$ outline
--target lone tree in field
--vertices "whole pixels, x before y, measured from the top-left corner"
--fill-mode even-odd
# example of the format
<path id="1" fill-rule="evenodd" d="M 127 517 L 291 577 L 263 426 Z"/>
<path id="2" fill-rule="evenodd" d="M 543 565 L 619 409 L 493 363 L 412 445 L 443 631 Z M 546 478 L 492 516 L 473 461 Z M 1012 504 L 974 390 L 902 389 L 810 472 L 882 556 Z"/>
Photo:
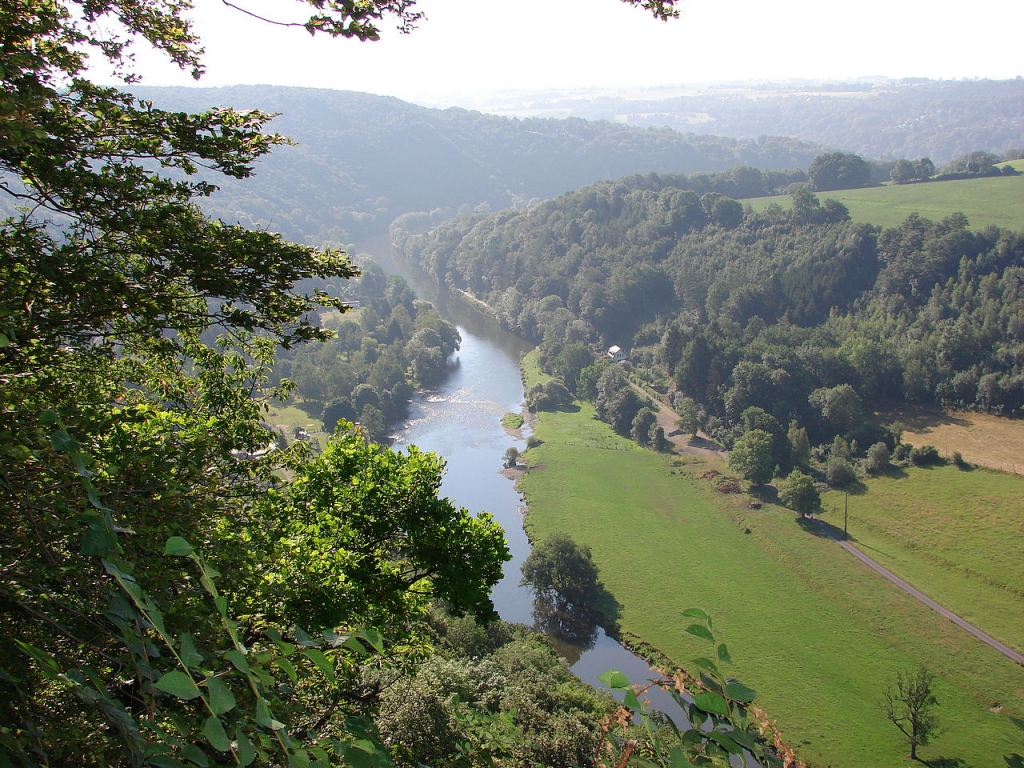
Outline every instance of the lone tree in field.
<path id="1" fill-rule="evenodd" d="M 939 730 L 939 721 L 937 716 L 932 710 L 938 703 L 933 691 L 934 676 L 923 666 L 914 671 L 898 670 L 883 692 L 886 717 L 904 734 L 910 746 L 909 758 L 917 760 L 917 746 L 926 746 L 930 740 Z"/>

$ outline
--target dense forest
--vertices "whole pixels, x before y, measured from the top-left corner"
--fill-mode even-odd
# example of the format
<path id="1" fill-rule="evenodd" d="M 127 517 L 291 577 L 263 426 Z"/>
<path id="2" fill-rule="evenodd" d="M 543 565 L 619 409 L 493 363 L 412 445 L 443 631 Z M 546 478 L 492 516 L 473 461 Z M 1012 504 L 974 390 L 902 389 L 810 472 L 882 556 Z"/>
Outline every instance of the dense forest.
<path id="1" fill-rule="evenodd" d="M 431 214 L 436 222 L 463 210 L 495 210 L 518 207 L 600 180 L 647 171 L 685 173 L 726 170 L 741 164 L 776 170 L 806 168 L 820 148 L 804 142 L 778 137 L 742 141 L 682 133 L 666 128 L 640 128 L 604 121 L 503 118 L 460 109 L 432 110 L 388 97 L 341 91 L 252 86 L 213 89 L 135 88 L 135 92 L 167 109 L 201 110 L 224 104 L 278 114 L 271 127 L 295 141 L 295 146 L 281 146 L 259 162 L 256 176 L 241 183 L 221 178 L 217 195 L 203 203 L 209 214 L 228 222 L 267 227 L 299 242 L 347 244 L 383 233 L 396 216 L 412 211 Z"/>
<path id="2" fill-rule="evenodd" d="M 356 422 L 371 441 L 384 442 L 389 426 L 405 416 L 406 406 L 416 388 L 433 384 L 445 375 L 449 358 L 458 349 L 461 340 L 455 327 L 439 318 L 431 304 L 419 300 L 401 277 L 386 275 L 373 260 L 362 260 L 359 279 L 326 283 L 326 290 L 341 296 L 347 311 L 321 313 L 317 322 L 333 336 L 320 344 L 279 350 L 269 381 L 279 385 L 283 379 L 294 381 L 302 408 L 312 416 L 323 419 L 326 432 L 332 433 L 339 421 Z"/>
<path id="3" fill-rule="evenodd" d="M 992 228 L 974 232 L 961 214 L 934 223 L 913 215 L 894 230 L 852 223 L 842 205 L 801 188 L 794 196 L 791 212 L 773 205 L 757 215 L 718 193 L 699 194 L 653 174 L 593 185 L 522 212 L 460 217 L 418 237 L 395 226 L 395 240 L 439 281 L 483 299 L 510 329 L 542 345 L 543 358 L 570 391 L 596 400 L 599 412 L 615 396 L 602 387 L 625 385 L 588 351 L 625 347 L 635 375 L 696 403 L 703 428 L 729 446 L 754 425 L 784 437 L 791 428 L 806 430 L 813 445 L 856 440 L 861 451 L 884 439 L 894 451 L 897 441 L 870 421 L 871 410 L 888 402 L 930 403 L 1014 415 L 1024 411 L 1024 328 L 1021 323 L 1024 241 L 1020 234 Z M 627 404 L 603 415 L 627 435 L 644 403 L 626 394 Z M 795 461 L 782 446 L 776 458 L 783 471 Z"/>
<path id="4" fill-rule="evenodd" d="M 688 89 L 684 95 L 660 94 L 655 90 L 645 99 L 587 95 L 583 98 L 533 93 L 530 104 L 539 113 L 577 116 L 595 120 L 614 119 L 636 126 L 668 126 L 681 131 L 746 139 L 782 135 L 879 159 L 929 157 L 939 165 L 976 149 L 999 154 L 1021 146 L 1023 127 L 1019 105 L 1024 101 L 1024 80 L 1001 81 L 980 80 L 936 81 L 922 79 L 857 81 L 852 83 L 812 81 L 722 85 Z M 494 104 L 495 112 L 507 105 Z"/>

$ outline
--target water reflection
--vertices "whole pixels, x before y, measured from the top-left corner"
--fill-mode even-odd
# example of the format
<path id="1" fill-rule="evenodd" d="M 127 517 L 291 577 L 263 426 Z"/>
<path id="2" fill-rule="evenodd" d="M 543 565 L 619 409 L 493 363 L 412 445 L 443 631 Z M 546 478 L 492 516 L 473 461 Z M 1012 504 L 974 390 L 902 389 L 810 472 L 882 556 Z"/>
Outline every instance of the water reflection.
<path id="1" fill-rule="evenodd" d="M 556 649 L 571 665 L 576 663 L 586 651 L 591 650 L 595 644 L 599 627 L 590 613 L 578 610 L 561 598 L 544 594 L 535 594 L 533 601 L 533 629 L 549 637 Z"/>

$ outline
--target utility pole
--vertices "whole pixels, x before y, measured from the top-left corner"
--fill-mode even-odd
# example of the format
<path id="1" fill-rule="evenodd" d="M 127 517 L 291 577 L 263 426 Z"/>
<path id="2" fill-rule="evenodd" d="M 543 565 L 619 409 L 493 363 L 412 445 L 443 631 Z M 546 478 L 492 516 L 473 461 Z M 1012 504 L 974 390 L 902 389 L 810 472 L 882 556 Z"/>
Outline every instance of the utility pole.
<path id="1" fill-rule="evenodd" d="M 848 500 L 849 496 L 848 492 L 849 491 L 845 492 L 844 511 L 844 540 L 848 540 Z"/>

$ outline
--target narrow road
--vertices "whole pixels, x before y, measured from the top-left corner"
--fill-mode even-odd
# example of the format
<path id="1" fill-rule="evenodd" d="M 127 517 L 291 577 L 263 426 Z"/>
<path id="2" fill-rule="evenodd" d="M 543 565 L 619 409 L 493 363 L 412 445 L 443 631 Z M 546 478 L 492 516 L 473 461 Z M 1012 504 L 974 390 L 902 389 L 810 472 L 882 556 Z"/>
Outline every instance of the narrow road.
<path id="1" fill-rule="evenodd" d="M 851 543 L 834 534 L 831 529 L 815 518 L 817 524 L 825 535 L 837 542 L 841 547 L 884 578 L 939 614 L 979 639 L 987 645 L 1016 663 L 1024 666 L 1024 655 L 1007 646 L 942 606 L 934 600 L 871 558 Z M 691 439 L 684 435 L 674 435 L 668 438 L 679 453 L 714 455 L 724 458 L 727 454 L 709 440 L 700 438 Z M 659 408 L 657 418 L 666 435 L 676 430 L 675 424 L 678 418 L 677 414 L 664 402 L 655 397 L 655 401 Z M 648 397 L 652 397 L 652 393 L 646 391 L 634 383 L 634 389 Z"/>
<path id="2" fill-rule="evenodd" d="M 851 543 L 836 535 L 820 521 L 816 520 L 820 529 L 849 553 L 893 584 L 952 622 L 979 639 L 990 647 L 998 651 L 1011 660 L 1024 666 L 1024 655 L 1007 646 L 942 606 L 913 586 L 887 569 L 864 553 Z"/>

